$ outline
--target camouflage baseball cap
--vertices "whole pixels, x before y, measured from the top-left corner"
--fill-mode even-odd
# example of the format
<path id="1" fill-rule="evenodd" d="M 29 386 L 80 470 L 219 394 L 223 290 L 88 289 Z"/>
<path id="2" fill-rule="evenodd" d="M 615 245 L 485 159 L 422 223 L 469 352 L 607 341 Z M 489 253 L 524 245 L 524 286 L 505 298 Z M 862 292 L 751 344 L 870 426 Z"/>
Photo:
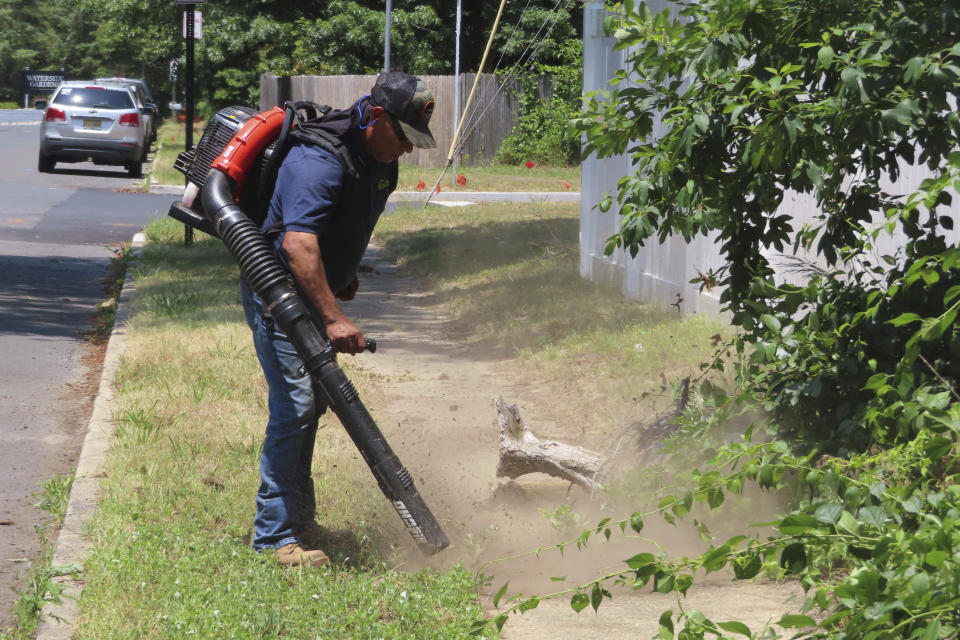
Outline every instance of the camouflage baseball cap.
<path id="1" fill-rule="evenodd" d="M 381 73 L 370 93 L 373 104 L 382 107 L 393 116 L 407 138 L 414 146 L 427 149 L 437 147 L 436 142 L 428 126 L 434 110 L 434 99 L 431 92 L 422 81 L 411 75 L 401 72 Z"/>

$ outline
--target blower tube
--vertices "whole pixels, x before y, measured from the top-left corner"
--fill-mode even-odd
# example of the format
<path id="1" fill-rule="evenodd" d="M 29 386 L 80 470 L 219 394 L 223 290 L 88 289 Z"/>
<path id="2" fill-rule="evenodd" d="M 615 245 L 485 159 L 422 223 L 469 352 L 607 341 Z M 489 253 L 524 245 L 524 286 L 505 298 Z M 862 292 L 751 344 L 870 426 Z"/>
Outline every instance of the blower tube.
<path id="1" fill-rule="evenodd" d="M 248 283 L 260 297 L 279 328 L 288 335 L 304 363 L 303 368 L 304 375 L 310 375 L 316 388 L 323 394 L 372 471 L 382 492 L 390 500 L 410 534 L 424 553 L 431 555 L 449 546 L 449 540 L 416 488 L 411 475 L 392 450 L 375 422 L 360 399 L 357 391 L 337 363 L 333 348 L 314 324 L 306 305 L 290 281 L 287 272 L 256 224 L 235 204 L 230 179 L 221 169 L 213 168 L 209 173 L 202 191 L 203 211 L 235 259 Z M 376 348 L 368 339 L 369 350 Z"/>

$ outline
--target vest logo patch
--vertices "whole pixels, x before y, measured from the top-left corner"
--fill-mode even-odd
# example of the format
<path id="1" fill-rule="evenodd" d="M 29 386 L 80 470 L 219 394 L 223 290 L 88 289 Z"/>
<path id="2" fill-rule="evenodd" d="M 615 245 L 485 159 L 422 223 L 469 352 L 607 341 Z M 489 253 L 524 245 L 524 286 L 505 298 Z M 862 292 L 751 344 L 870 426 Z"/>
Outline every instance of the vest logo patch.
<path id="1" fill-rule="evenodd" d="M 389 182 L 386 178 L 382 178 L 378 183 L 377 188 L 380 191 L 384 191 L 388 189 L 389 187 Z"/>

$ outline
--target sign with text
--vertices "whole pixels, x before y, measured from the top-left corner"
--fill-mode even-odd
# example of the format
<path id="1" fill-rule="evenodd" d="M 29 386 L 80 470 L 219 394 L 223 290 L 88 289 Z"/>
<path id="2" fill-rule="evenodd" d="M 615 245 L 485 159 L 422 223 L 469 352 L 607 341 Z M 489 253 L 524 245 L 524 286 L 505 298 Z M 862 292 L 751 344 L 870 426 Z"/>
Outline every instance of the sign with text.
<path id="1" fill-rule="evenodd" d="M 194 35 L 193 34 L 194 39 L 202 39 L 202 12 L 197 9 L 194 13 L 193 27 Z M 183 36 L 185 39 L 188 37 L 187 10 L 183 14 Z"/>
<path id="2" fill-rule="evenodd" d="M 64 75 L 62 71 L 42 71 L 26 70 L 21 72 L 21 93 L 52 93 L 58 85 L 62 83 L 64 79 Z"/>

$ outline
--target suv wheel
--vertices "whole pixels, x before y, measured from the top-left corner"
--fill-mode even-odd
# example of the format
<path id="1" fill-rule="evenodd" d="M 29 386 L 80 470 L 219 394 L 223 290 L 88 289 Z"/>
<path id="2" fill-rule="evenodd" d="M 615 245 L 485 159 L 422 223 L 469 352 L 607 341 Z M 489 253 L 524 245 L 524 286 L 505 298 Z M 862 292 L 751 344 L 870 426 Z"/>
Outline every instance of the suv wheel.
<path id="1" fill-rule="evenodd" d="M 38 159 L 38 171 L 42 173 L 48 173 L 53 171 L 56 162 L 55 159 L 49 156 L 41 154 Z"/>
<path id="2" fill-rule="evenodd" d="M 129 177 L 134 178 L 143 178 L 142 163 L 139 161 L 130 161 L 125 164 L 125 167 L 128 173 Z"/>

